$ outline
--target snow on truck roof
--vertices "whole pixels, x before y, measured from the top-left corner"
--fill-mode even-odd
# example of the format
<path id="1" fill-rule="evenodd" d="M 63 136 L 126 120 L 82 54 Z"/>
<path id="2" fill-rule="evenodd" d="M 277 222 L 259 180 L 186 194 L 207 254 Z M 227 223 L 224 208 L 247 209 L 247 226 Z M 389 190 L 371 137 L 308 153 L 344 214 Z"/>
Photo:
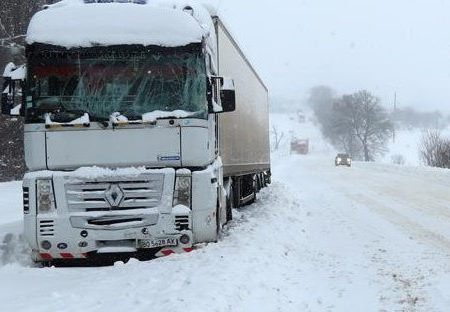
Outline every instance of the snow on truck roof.
<path id="1" fill-rule="evenodd" d="M 206 8 L 194 1 L 162 0 L 71 0 L 63 0 L 35 14 L 32 19 L 28 28 L 26 40 L 28 44 L 39 43 L 57 45 L 69 48 L 127 44 L 156 45 L 166 47 L 184 46 L 193 43 L 200 43 L 203 39 L 208 37 L 213 28 L 211 17 Z"/>

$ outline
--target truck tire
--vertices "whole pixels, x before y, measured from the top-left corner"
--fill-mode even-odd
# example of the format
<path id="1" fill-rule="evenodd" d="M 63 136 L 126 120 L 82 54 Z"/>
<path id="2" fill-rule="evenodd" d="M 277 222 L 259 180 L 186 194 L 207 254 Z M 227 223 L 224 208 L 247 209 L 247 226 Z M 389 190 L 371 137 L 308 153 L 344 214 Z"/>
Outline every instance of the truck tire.
<path id="1" fill-rule="evenodd" d="M 251 187 L 252 189 L 252 193 L 253 197 L 251 201 L 248 202 L 248 205 L 254 204 L 257 198 L 258 188 L 258 182 L 257 175 L 253 175 L 252 178 L 253 182 Z"/>
<path id="2" fill-rule="evenodd" d="M 220 219 L 220 211 L 219 207 L 217 207 L 216 212 L 216 235 L 214 241 L 217 243 L 219 240 L 220 234 L 222 230 L 222 225 Z"/>

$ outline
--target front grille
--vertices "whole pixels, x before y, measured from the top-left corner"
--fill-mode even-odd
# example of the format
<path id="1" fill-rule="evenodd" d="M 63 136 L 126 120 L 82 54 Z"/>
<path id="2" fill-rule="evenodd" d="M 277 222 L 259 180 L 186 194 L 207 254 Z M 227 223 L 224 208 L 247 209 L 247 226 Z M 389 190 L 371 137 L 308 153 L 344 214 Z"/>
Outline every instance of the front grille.
<path id="1" fill-rule="evenodd" d="M 39 220 L 39 233 L 41 236 L 45 236 L 49 237 L 50 236 L 54 236 L 55 233 L 54 228 L 54 220 Z"/>
<path id="2" fill-rule="evenodd" d="M 164 174 L 150 174 L 135 180 L 132 179 L 128 180 L 124 179 L 119 181 L 108 180 L 92 181 L 78 181 L 74 183 L 69 182 L 65 184 L 66 197 L 68 206 L 70 212 L 89 212 L 112 211 L 118 211 L 153 208 L 160 205 L 163 190 L 164 178 Z"/>
<path id="3" fill-rule="evenodd" d="M 175 216 L 175 226 L 177 231 L 189 230 L 189 217 L 187 216 Z"/>
<path id="4" fill-rule="evenodd" d="M 101 218 L 103 219 L 93 220 L 89 220 L 87 223 L 90 225 L 101 226 L 118 225 L 126 223 L 141 222 L 143 221 L 143 218 L 123 218 L 113 219 L 115 218 L 110 219 L 106 218 Z"/>
<path id="5" fill-rule="evenodd" d="M 27 187 L 23 187 L 23 208 L 24 214 L 28 214 L 30 213 L 29 202 L 29 188 Z"/>

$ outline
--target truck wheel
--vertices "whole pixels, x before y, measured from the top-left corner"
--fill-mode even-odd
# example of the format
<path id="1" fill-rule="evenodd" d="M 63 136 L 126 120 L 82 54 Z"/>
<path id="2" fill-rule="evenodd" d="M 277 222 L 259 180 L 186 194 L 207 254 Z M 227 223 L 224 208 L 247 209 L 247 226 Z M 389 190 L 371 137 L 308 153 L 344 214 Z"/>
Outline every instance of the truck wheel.
<path id="1" fill-rule="evenodd" d="M 217 207 L 216 212 L 216 236 L 214 240 L 217 243 L 219 240 L 220 234 L 222 230 L 222 226 L 220 220 L 220 212 L 219 207 Z"/>

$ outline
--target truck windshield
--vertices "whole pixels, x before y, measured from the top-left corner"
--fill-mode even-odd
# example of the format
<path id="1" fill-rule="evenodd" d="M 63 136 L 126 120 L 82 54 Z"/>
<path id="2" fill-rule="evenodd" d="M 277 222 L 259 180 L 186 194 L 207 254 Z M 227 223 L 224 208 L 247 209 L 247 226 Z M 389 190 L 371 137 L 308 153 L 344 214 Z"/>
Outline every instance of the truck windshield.
<path id="1" fill-rule="evenodd" d="M 151 53 L 147 51 L 141 52 L 115 52 L 110 50 L 99 53 L 92 53 L 70 52 L 31 56 L 29 60 L 30 67 L 29 76 L 32 105 L 27 102 L 27 110 L 31 107 L 34 118 L 43 121 L 43 114 L 47 112 L 62 111 L 78 111 L 87 113 L 92 117 L 103 119 L 108 119 L 112 113 L 118 112 L 129 118 L 138 118 L 147 113 L 157 111 L 171 112 L 177 110 L 187 111 L 188 115 L 197 118 L 207 118 L 207 83 L 204 57 L 199 52 Z"/>

